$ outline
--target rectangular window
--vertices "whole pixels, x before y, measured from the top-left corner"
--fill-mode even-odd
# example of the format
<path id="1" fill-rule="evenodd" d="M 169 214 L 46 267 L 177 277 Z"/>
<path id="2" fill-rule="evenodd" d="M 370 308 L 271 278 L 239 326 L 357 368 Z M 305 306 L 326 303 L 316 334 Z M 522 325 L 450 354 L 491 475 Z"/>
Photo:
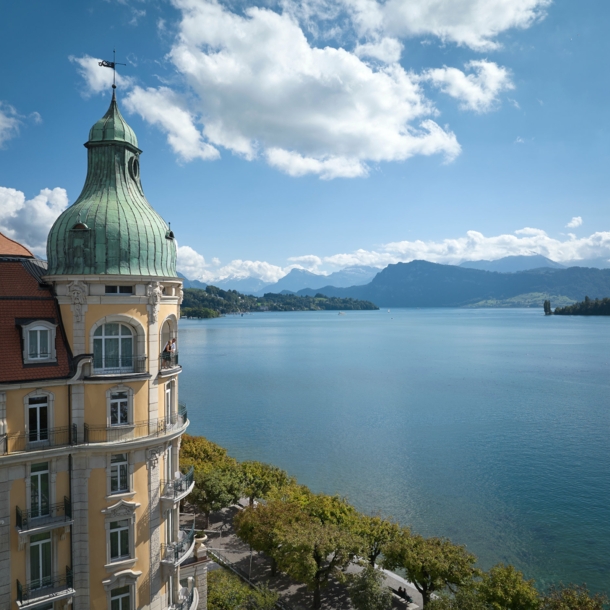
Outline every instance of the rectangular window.
<path id="1" fill-rule="evenodd" d="M 40 359 L 49 359 L 49 330 L 45 329 L 35 329 L 28 332 L 28 341 L 29 347 L 28 351 L 29 359 L 33 360 Z"/>
<path id="2" fill-rule="evenodd" d="M 117 294 L 118 290 L 118 287 L 116 286 L 106 285 L 105 288 L 105 293 L 108 294 Z"/>
<path id="3" fill-rule="evenodd" d="M 116 454 L 111 457 L 111 494 L 129 491 L 128 474 L 128 465 L 127 454 Z"/>
<path id="4" fill-rule="evenodd" d="M 127 392 L 118 392 L 111 394 L 110 402 L 110 423 L 112 426 L 125 425 L 130 424 L 129 420 L 128 397 Z"/>
<path id="5" fill-rule="evenodd" d="M 36 518 L 49 515 L 50 508 L 49 499 L 49 473 L 48 462 L 31 465 L 31 470 L 30 480 L 31 486 L 31 515 L 33 519 Z"/>
<path id="6" fill-rule="evenodd" d="M 116 521 L 110 523 L 110 562 L 125 559 L 130 557 L 129 538 L 129 520 L 125 519 L 125 520 Z"/>
<path id="7" fill-rule="evenodd" d="M 44 533 L 42 534 L 34 535 L 30 537 L 30 577 L 31 587 L 35 589 L 43 588 L 52 585 L 51 548 L 51 533 Z"/>
<path id="8" fill-rule="evenodd" d="M 48 412 L 48 400 L 46 396 L 29 398 L 28 405 L 29 442 L 49 441 Z"/>
<path id="9" fill-rule="evenodd" d="M 122 294 L 132 294 L 133 292 L 133 286 L 120 286 L 119 289 L 119 293 Z"/>
<path id="10" fill-rule="evenodd" d="M 111 590 L 111 610 L 131 610 L 130 591 L 130 587 L 127 586 Z"/>

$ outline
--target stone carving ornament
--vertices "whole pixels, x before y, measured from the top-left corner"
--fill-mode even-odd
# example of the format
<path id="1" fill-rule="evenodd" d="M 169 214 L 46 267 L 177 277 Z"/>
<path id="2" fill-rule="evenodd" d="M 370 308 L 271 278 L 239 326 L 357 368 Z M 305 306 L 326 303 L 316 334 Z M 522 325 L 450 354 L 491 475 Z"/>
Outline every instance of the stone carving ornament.
<path id="1" fill-rule="evenodd" d="M 74 313 L 74 317 L 76 322 L 80 323 L 83 318 L 83 307 L 87 302 L 87 288 L 86 284 L 79 280 L 75 280 L 68 284 L 68 294 L 72 303 L 72 309 Z"/>
<path id="2" fill-rule="evenodd" d="M 161 299 L 163 294 L 163 291 L 160 282 L 151 282 L 147 287 L 148 306 L 149 316 L 149 323 L 153 324 L 157 322 Z"/>

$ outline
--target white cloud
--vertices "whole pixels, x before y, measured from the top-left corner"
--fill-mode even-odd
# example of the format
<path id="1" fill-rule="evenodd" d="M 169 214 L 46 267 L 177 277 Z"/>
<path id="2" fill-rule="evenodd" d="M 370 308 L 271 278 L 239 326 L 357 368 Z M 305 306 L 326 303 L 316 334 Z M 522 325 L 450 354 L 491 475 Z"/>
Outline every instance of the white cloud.
<path id="1" fill-rule="evenodd" d="M 194 117 L 184 106 L 179 96 L 171 90 L 165 87 L 144 89 L 137 86 L 128 95 L 125 100 L 125 105 L 128 110 L 138 113 L 146 121 L 161 128 L 166 133 L 168 142 L 175 153 L 185 161 L 190 161 L 196 158 L 205 160 L 219 158 L 218 150 L 204 141 L 200 130 L 196 127 Z"/>
<path id="2" fill-rule="evenodd" d="M 375 0 L 343 0 L 352 12 L 354 21 L 361 35 L 374 32 L 397 37 L 412 37 L 435 36 L 442 41 L 451 42 L 477 50 L 490 50 L 500 46 L 495 39 L 502 33 L 513 28 L 526 29 L 545 15 L 545 9 L 551 4 L 551 0 L 388 0 L 382 3 Z"/>
<path id="3" fill-rule="evenodd" d="M 418 79 L 396 63 L 374 68 L 343 48 L 312 48 L 300 26 L 288 12 L 281 14 L 268 9 L 249 7 L 241 14 L 234 13 L 213 0 L 173 0 L 182 13 L 180 31 L 169 56 L 195 95 L 181 94 L 165 89 L 134 89 L 128 101 L 145 119 L 164 127 L 173 137 L 172 147 L 185 159 L 207 156 L 201 150 L 202 141 L 193 136 L 195 117 L 204 124 L 203 135 L 209 144 L 227 149 L 247 159 L 262 157 L 271 165 L 291 175 L 315 174 L 325 178 L 365 176 L 370 163 L 404 160 L 414 155 L 442 154 L 449 160 L 460 154 L 460 147 L 454 134 L 442 128 L 430 118 L 436 111 L 419 86 Z M 184 129 L 168 129 L 166 116 L 169 107 L 181 109 L 190 120 L 179 120 Z M 387 57 L 398 48 L 396 42 L 384 43 Z"/>
<path id="4" fill-rule="evenodd" d="M 305 255 L 301 256 L 291 257 L 288 260 L 292 263 L 294 267 L 302 268 L 314 272 L 318 272 L 318 268 L 323 262 L 321 258 L 315 255 Z"/>
<path id="5" fill-rule="evenodd" d="M 68 207 L 68 199 L 66 190 L 62 188 L 42 189 L 38 195 L 27 201 L 24 193 L 13 188 L 0 187 L 0 231 L 9 237 L 23 244 L 39 256 L 46 257 L 46 244 L 48 233 L 54 221 Z"/>
<path id="6" fill-rule="evenodd" d="M 423 75 L 423 79 L 428 81 L 445 93 L 456 99 L 460 100 L 462 108 L 481 113 L 491 110 L 497 102 L 499 93 L 515 88 L 511 81 L 509 72 L 506 68 L 499 66 L 495 63 L 484 60 L 469 61 L 465 66 L 468 74 L 456 68 L 448 67 L 427 70 Z"/>
<path id="7" fill-rule="evenodd" d="M 204 257 L 189 246 L 178 246 L 177 251 L 177 270 L 188 278 L 198 278 L 207 272 L 208 265 L 206 263 Z"/>
<path id="8" fill-rule="evenodd" d="M 385 37 L 377 41 L 357 45 L 354 52 L 358 57 L 369 57 L 387 63 L 399 62 L 403 49 L 403 45 L 397 40 L 393 38 Z"/>
<path id="9" fill-rule="evenodd" d="M 8 140 L 18 135 L 21 122 L 20 117 L 16 112 L 15 108 L 6 103 L 0 102 L 0 148 Z"/>
<path id="10" fill-rule="evenodd" d="M 81 57 L 69 56 L 69 61 L 77 65 L 78 73 L 82 76 L 85 81 L 86 88 L 83 92 L 84 97 L 88 97 L 92 95 L 110 91 L 113 81 L 113 70 L 111 69 L 99 66 L 100 59 L 85 55 Z M 116 78 L 117 86 L 124 88 L 131 86 L 133 82 L 132 78 L 124 76 L 117 72 Z"/>
<path id="11" fill-rule="evenodd" d="M 582 217 L 578 216 L 577 217 L 573 217 L 566 225 L 567 228 L 575 228 L 580 226 L 584 223 Z"/>

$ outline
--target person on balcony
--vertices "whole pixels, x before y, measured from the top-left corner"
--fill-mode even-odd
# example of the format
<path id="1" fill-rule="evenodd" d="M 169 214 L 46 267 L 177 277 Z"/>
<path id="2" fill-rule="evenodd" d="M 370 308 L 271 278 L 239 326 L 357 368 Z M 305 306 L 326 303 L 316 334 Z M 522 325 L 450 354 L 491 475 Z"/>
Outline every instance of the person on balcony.
<path id="1" fill-rule="evenodd" d="M 163 350 L 162 355 L 162 369 L 166 369 L 170 367 L 170 362 L 172 354 L 172 344 L 169 339 Z"/>

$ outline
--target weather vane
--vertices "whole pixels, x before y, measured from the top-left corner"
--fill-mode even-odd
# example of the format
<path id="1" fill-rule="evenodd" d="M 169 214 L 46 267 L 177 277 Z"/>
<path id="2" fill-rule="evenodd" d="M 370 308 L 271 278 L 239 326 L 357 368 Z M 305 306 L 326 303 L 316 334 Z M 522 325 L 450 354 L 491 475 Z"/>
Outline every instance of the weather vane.
<path id="1" fill-rule="evenodd" d="M 116 90 L 116 65 L 121 65 L 125 66 L 127 64 L 121 63 L 116 63 L 116 49 L 113 49 L 113 62 L 103 60 L 97 63 L 101 67 L 105 67 L 113 69 L 113 83 L 112 88 Z"/>

